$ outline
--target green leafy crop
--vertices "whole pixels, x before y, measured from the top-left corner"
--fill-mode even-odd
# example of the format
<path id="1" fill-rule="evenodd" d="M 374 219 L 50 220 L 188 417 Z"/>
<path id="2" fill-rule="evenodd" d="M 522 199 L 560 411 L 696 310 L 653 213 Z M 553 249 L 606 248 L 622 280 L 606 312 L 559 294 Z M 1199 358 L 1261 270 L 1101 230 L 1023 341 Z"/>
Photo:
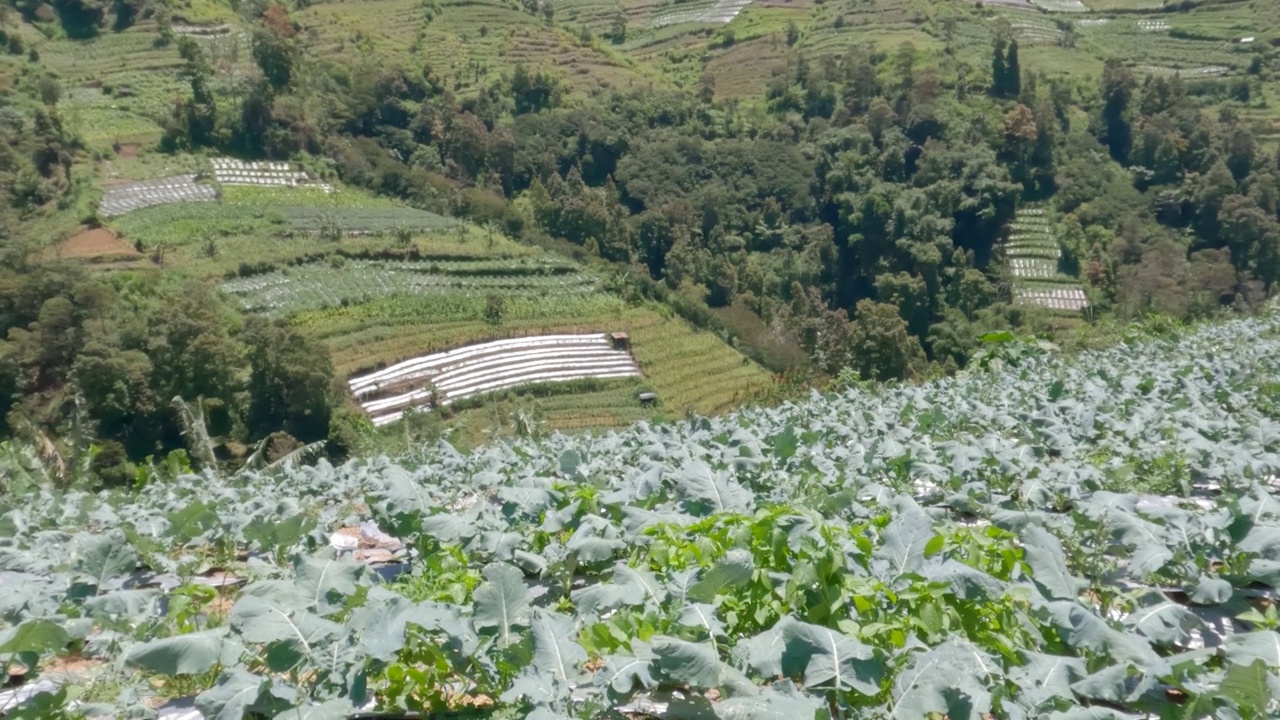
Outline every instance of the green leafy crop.
<path id="1" fill-rule="evenodd" d="M 229 478 L 184 475 L 125 494 L 40 491 L 0 500 L 0 658 L 28 667 L 26 685 L 51 680 L 20 712 L 133 718 L 183 694 L 208 718 L 345 717 L 362 708 L 486 717 L 568 718 L 630 716 L 737 718 L 1275 718 L 1280 647 L 1276 609 L 1280 584 L 1280 422 L 1272 395 L 1280 368 L 1280 316 L 1270 313 L 1061 360 L 1048 348 L 1024 349 L 962 375 L 918 386 L 861 387 L 787 406 L 590 437 L 519 439 L 464 455 L 443 443 L 393 461 L 381 458 Z M 405 544 L 404 556 L 370 565 L 331 549 L 329 532 L 370 521 Z M 72 657 L 97 666 L 93 673 L 64 670 Z M 244 583 L 213 583 L 227 569 Z"/>

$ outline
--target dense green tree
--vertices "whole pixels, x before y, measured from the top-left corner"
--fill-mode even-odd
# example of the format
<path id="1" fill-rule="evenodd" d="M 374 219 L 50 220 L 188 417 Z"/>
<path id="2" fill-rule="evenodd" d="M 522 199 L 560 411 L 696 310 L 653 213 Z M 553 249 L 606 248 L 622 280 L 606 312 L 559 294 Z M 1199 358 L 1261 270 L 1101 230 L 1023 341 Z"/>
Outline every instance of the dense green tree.
<path id="1" fill-rule="evenodd" d="M 1230 257 L 1238 269 L 1248 271 L 1268 286 L 1280 279 L 1280 224 L 1273 215 L 1266 213 L 1249 198 L 1239 195 L 1229 195 L 1222 200 L 1218 219 L 1221 241 L 1230 252 Z"/>
<path id="2" fill-rule="evenodd" d="M 1112 158 L 1123 163 L 1127 161 L 1132 142 L 1131 113 L 1131 103 L 1136 84 L 1131 72 L 1119 59 L 1111 58 L 1105 61 L 1102 78 L 1102 140 L 1106 143 Z"/>
<path id="3" fill-rule="evenodd" d="M 244 341 L 247 346 L 250 372 L 247 389 L 249 398 L 246 419 L 250 431 L 261 437 L 280 429 L 304 442 L 313 442 L 327 437 L 333 404 L 333 369 L 326 353 L 311 340 L 286 324 L 272 322 L 262 318 L 250 318 L 245 328 Z"/>
<path id="4" fill-rule="evenodd" d="M 919 339 L 909 332 L 906 321 L 902 318 L 894 305 L 865 299 L 858 302 L 850 338 L 852 366 L 863 378 L 883 381 L 913 377 L 923 368 L 925 357 Z"/>
<path id="5" fill-rule="evenodd" d="M 255 28 L 252 38 L 252 54 L 263 75 L 273 88 L 278 90 L 286 87 L 290 84 L 293 74 L 295 49 L 290 38 L 277 33 L 266 26 Z"/>
<path id="6" fill-rule="evenodd" d="M 998 34 L 994 40 L 992 58 L 992 79 L 990 89 L 991 94 L 996 97 L 1004 97 L 1008 81 L 1008 70 L 1006 62 L 1006 41 L 1003 35 Z"/>
<path id="7" fill-rule="evenodd" d="M 95 342 L 85 347 L 76 360 L 72 372 L 76 388 L 82 395 L 91 416 L 97 421 L 97 436 L 116 440 L 134 458 L 155 452 L 164 435 L 164 421 L 160 414 L 167 404 L 163 399 L 157 398 L 153 389 L 153 366 L 149 357 L 140 350 L 120 350 L 109 345 Z"/>
<path id="8" fill-rule="evenodd" d="M 183 36 L 178 43 L 179 53 L 185 64 L 179 75 L 189 82 L 192 97 L 178 101 L 174 115 L 177 126 L 170 134 L 171 138 L 192 146 L 210 145 L 215 139 L 215 130 L 217 119 L 217 102 L 211 86 L 212 68 L 204 52 L 193 38 Z"/>
<path id="9" fill-rule="evenodd" d="M 1242 126 L 1237 126 L 1231 130 L 1226 142 L 1225 163 L 1237 181 L 1243 181 L 1253 170 L 1255 161 L 1256 143 L 1254 136 L 1248 129 Z"/>
<path id="10" fill-rule="evenodd" d="M 1018 98 L 1022 93 L 1022 74 L 1019 57 L 1018 44 L 1016 39 L 1011 39 L 1008 46 L 1004 64 L 1004 80 L 1000 95 L 1008 98 Z"/>
<path id="11" fill-rule="evenodd" d="M 523 64 L 517 63 L 513 71 L 511 82 L 511 92 L 513 96 L 516 115 L 540 111 L 553 107 L 558 103 L 561 90 L 559 84 L 553 76 L 541 71 L 531 73 Z"/>
<path id="12" fill-rule="evenodd" d="M 1192 188 L 1196 209 L 1194 224 L 1204 244 L 1213 246 L 1220 245 L 1218 241 L 1221 224 L 1220 211 L 1226 198 L 1237 192 L 1237 184 L 1225 163 L 1219 160 L 1210 169 Z"/>

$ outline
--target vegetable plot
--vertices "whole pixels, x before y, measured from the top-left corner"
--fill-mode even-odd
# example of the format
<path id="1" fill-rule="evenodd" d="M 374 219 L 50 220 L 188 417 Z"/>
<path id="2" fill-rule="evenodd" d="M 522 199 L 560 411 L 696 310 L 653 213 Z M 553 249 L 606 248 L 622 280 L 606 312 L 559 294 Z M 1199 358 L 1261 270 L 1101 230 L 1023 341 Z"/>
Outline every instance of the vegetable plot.
<path id="1" fill-rule="evenodd" d="M 1058 264 L 1062 254 L 1044 209 L 1040 207 L 1027 207 L 1019 210 L 1017 218 L 1011 223 L 1010 234 L 1004 245 L 1004 253 L 1013 278 L 1012 295 L 1016 302 L 1041 306 L 1057 311 L 1077 313 L 1088 307 L 1088 301 L 1081 285 L 1076 279 L 1059 272 Z"/>
<path id="2" fill-rule="evenodd" d="M 380 371 L 352 378 L 348 386 L 377 427 L 397 421 L 407 409 L 449 404 L 469 397 L 525 385 L 580 380 L 589 378 L 610 379 L 641 376 L 639 368 L 628 351 L 613 349 L 605 334 L 549 335 L 507 339 L 470 345 L 402 362 Z"/>
<path id="3" fill-rule="evenodd" d="M 216 189 L 211 185 L 194 183 L 195 175 L 185 175 L 138 182 L 115 186 L 106 190 L 99 207 L 99 213 L 104 217 L 114 217 L 139 209 L 158 205 L 174 203 L 213 201 L 217 199 Z"/>
<path id="4" fill-rule="evenodd" d="M 231 280 L 222 284 L 221 289 L 239 299 L 245 309 L 275 315 L 286 316 L 306 311 L 332 308 L 397 296 L 427 296 L 483 298 L 490 293 L 500 293 L 504 296 L 531 296 L 544 299 L 565 295 L 585 295 L 595 290 L 598 282 L 566 264 L 528 260 L 494 261 L 353 261 L 336 266 L 324 263 L 313 263 L 270 273 Z"/>
<path id="5" fill-rule="evenodd" d="M 1027 352 L 1014 366 L 993 358 L 971 373 L 918 386 L 857 389 L 796 404 L 588 438 L 565 436 L 495 445 L 465 456 L 443 443 L 412 456 L 232 477 L 190 476 L 102 494 L 15 487 L 0 496 L 0 652 L 25 667 L 26 717 L 143 717 L 185 695 L 203 718 L 340 718 L 360 707 L 421 711 L 433 717 L 641 717 L 796 718 L 1276 718 L 1280 557 L 1280 317 L 1272 313 L 1162 338 L 1133 337 L 1114 349 L 1063 360 Z M 331 531 L 375 521 L 369 537 L 402 541 L 410 558 L 403 572 L 334 554 Z M 229 567 L 246 585 L 211 589 L 196 581 L 209 567 Z M 95 674 L 67 672 L 71 658 L 101 661 Z"/>
<path id="6" fill-rule="evenodd" d="M 287 187 L 310 186 L 318 187 L 327 193 L 332 192 L 332 186 L 326 183 L 313 182 L 306 173 L 293 170 L 289 162 L 245 161 L 232 158 L 215 158 L 210 161 L 214 176 L 219 183 L 225 185 L 253 185 L 275 187 Z"/>
<path id="7" fill-rule="evenodd" d="M 671 25 L 690 23 L 728 23 L 750 4 L 751 0 L 699 0 L 699 1 L 682 5 L 681 9 L 663 12 L 654 16 L 649 23 L 650 29 L 656 29 Z"/>

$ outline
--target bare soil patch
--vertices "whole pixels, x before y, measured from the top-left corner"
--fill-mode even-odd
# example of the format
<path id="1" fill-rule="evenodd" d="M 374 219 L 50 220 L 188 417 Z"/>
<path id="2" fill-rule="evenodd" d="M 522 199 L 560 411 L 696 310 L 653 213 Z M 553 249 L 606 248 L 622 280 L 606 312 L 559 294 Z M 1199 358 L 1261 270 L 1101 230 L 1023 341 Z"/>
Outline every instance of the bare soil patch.
<path id="1" fill-rule="evenodd" d="M 123 158 L 135 158 L 138 156 L 140 148 L 139 144 L 133 143 L 127 143 L 123 144 L 120 144 L 117 153 L 118 157 Z"/>
<path id="2" fill-rule="evenodd" d="M 58 244 L 51 254 L 61 258 L 91 258 L 124 256 L 129 257 L 138 257 L 142 255 L 132 246 L 118 238 L 108 230 L 103 228 L 95 228 L 86 230 Z"/>
<path id="3" fill-rule="evenodd" d="M 104 664 L 102 660 L 76 655 L 69 655 L 54 658 L 41 668 L 42 674 L 58 674 L 79 677 L 85 676 L 95 669 L 100 667 Z"/>

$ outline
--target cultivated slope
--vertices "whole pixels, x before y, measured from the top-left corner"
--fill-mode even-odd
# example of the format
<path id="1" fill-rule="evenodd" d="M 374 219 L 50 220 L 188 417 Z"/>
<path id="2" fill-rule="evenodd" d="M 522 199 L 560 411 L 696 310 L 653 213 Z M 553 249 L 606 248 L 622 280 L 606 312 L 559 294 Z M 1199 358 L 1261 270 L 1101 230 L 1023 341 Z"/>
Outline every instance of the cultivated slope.
<path id="1" fill-rule="evenodd" d="M 1280 578 L 1280 508 L 1274 477 L 1280 470 L 1280 314 L 1208 326 L 1175 338 L 1144 338 L 1065 361 L 1044 357 L 922 385 L 852 392 L 791 405 L 607 435 L 497 445 L 463 456 L 445 444 L 401 460 L 376 459 L 268 475 L 184 477 L 120 495 L 25 491 L 0 501 L 0 652 L 17 652 L 56 682 L 80 682 L 97 711 L 119 717 L 157 695 L 192 694 L 205 717 L 235 718 L 305 706 L 299 717 L 340 717 L 362 704 L 434 710 L 470 707 L 540 718 L 589 717 L 610 706 L 667 717 L 696 710 L 726 718 L 895 717 L 1126 718 L 1150 711 L 1274 718 L 1280 647 L 1274 610 Z M 334 559 L 329 548 L 359 544 L 329 533 L 371 519 L 408 549 Z M 221 598 L 197 587 L 199 570 L 225 565 L 249 584 Z M 366 525 L 368 543 L 395 546 Z"/>

